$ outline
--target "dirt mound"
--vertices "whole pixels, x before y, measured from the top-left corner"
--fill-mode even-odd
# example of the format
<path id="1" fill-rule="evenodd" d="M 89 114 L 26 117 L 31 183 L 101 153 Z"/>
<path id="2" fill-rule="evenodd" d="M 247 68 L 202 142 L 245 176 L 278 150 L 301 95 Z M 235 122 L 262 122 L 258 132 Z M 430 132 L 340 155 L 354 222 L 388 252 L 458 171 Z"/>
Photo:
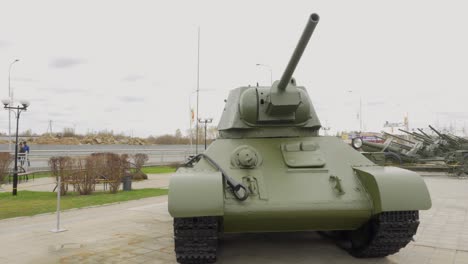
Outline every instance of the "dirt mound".
<path id="1" fill-rule="evenodd" d="M 146 140 L 140 138 L 120 137 L 117 138 L 111 135 L 93 135 L 81 137 L 62 137 L 54 135 L 45 135 L 45 136 L 23 139 L 20 141 L 27 140 L 31 144 L 46 144 L 69 145 L 98 145 L 102 144 L 106 145 L 117 144 L 140 145 L 146 145 L 148 144 Z"/>

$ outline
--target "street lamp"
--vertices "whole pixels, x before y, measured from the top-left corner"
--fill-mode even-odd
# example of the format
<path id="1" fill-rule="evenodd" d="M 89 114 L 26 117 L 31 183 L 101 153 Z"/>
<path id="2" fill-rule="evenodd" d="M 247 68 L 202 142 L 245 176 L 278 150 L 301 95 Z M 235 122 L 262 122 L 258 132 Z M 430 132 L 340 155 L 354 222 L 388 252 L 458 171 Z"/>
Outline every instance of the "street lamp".
<path id="1" fill-rule="evenodd" d="M 17 195 L 18 173 L 18 134 L 19 122 L 20 114 L 22 111 L 26 111 L 29 106 L 29 102 L 25 101 L 20 102 L 21 106 L 13 106 L 13 105 L 12 101 L 8 100 L 2 100 L 2 104 L 4 105 L 4 108 L 10 112 L 13 111 L 15 114 L 17 121 L 16 129 L 15 158 L 14 168 L 13 175 L 13 193 L 11 193 L 15 196 Z"/>
<path id="2" fill-rule="evenodd" d="M 197 88 L 197 89 L 191 92 L 188 97 L 190 112 L 190 133 L 191 141 L 190 146 L 191 144 L 191 150 L 193 149 L 192 144 L 192 122 L 196 122 L 196 135 L 195 152 L 196 156 L 198 154 L 199 136 L 199 124 L 195 121 L 199 119 L 199 110 L 199 96 L 200 92 L 202 92 L 215 91 L 212 89 L 201 89 Z M 196 108 L 195 112 L 192 112 L 191 103 L 192 94 L 197 93 L 196 104 Z"/>
<path id="3" fill-rule="evenodd" d="M 270 80 L 272 86 L 272 69 L 269 65 L 261 64 L 256 64 L 256 66 L 258 66 L 267 68 L 270 72 Z"/>
<path id="4" fill-rule="evenodd" d="M 205 140 L 204 144 L 205 142 L 205 151 L 207 147 L 207 125 L 208 123 L 212 123 L 213 118 L 204 118 L 206 119 L 199 118 L 198 121 L 200 123 L 204 123 L 204 128 L 205 132 L 204 134 Z"/>
<path id="5" fill-rule="evenodd" d="M 8 80 L 8 96 L 11 102 L 13 102 L 13 95 L 11 91 L 11 83 L 10 79 L 11 73 L 11 69 L 13 65 L 14 64 L 19 61 L 19 59 L 15 59 L 14 61 L 10 63 L 9 69 Z M 9 110 L 9 138 L 8 136 L 9 144 L 9 151 L 11 154 L 11 113 Z"/>

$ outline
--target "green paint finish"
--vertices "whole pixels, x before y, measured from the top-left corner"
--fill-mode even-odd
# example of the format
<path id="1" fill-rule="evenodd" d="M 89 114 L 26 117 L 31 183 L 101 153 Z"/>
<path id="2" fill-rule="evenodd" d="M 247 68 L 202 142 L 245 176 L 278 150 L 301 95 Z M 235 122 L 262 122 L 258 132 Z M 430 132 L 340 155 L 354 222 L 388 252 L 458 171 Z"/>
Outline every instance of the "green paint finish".
<path id="1" fill-rule="evenodd" d="M 372 197 L 374 204 L 374 214 L 384 211 L 400 211 L 423 210 L 431 209 L 431 201 L 429 192 L 423 179 L 415 172 L 394 167 L 382 167 L 376 166 L 374 167 L 355 167 L 358 176 Z"/>
<path id="2" fill-rule="evenodd" d="M 321 125 L 306 89 L 297 85 L 292 75 L 319 19 L 318 15 L 312 14 L 305 30 L 281 79 L 269 87 L 241 87 L 230 91 L 218 128 L 221 136 L 203 153 L 213 160 L 211 164 L 203 157 L 190 168 L 181 169 L 171 179 L 169 198 L 169 210 L 172 216 L 181 217 L 223 215 L 224 232 L 252 232 L 318 230 L 346 230 L 357 229 L 369 220 L 375 213 L 388 210 L 413 210 L 428 209 L 431 204 L 426 185 L 418 175 L 405 170 L 379 167 L 338 138 L 317 136 Z M 235 186 L 240 183 L 250 193 L 245 201 L 237 200 L 228 185 Z M 218 169 L 224 171 L 224 178 Z"/>
<path id="3" fill-rule="evenodd" d="M 309 137 L 305 138 L 264 138 L 242 139 L 219 139 L 212 143 L 206 152 L 217 164 L 221 164 L 227 175 L 237 181 L 245 184 L 250 190 L 254 190 L 246 201 L 239 202 L 222 182 L 222 175 L 203 159 L 192 168 L 181 169 L 171 179 L 169 198 L 170 215 L 177 217 L 212 215 L 224 215 L 225 227 L 226 232 L 254 231 L 328 230 L 335 229 L 354 229 L 360 226 L 374 213 L 374 189 L 367 190 L 366 186 L 376 186 L 367 184 L 366 179 L 376 177 L 398 177 L 398 175 L 420 178 L 411 172 L 395 168 L 394 170 L 377 166 L 336 137 Z M 286 165 L 282 149 L 286 145 L 311 146 L 309 151 L 297 151 L 309 155 L 311 151 L 319 151 L 326 164 L 317 168 L 314 163 L 309 167 L 295 167 Z M 254 168 L 246 169 L 235 166 L 232 155 L 238 153 L 239 146 L 249 146 L 260 158 L 261 162 Z M 358 177 L 353 168 L 369 170 L 370 177 Z M 376 195 L 375 199 L 389 199 L 392 197 Z M 338 191 L 335 181 L 330 179 L 340 178 Z M 415 182 L 425 188 L 424 182 Z M 268 219 L 269 225 L 263 222 Z M 392 203 L 386 202 L 386 206 Z"/>
<path id="4" fill-rule="evenodd" d="M 223 215 L 223 189 L 222 176 L 220 172 L 203 170 L 199 171 L 180 169 L 174 174 L 171 177 L 169 188 L 168 203 L 169 212 L 173 217 L 208 216 L 206 215 L 217 216 Z"/>
<path id="5" fill-rule="evenodd" d="M 240 139 L 219 139 L 212 143 L 205 154 L 212 158 L 217 164 L 221 164 L 227 175 L 246 186 L 252 193 L 246 201 L 238 201 L 222 181 L 222 175 L 211 165 L 202 159 L 192 168 L 180 169 L 171 179 L 169 198 L 169 209 L 172 216 L 177 217 L 212 215 L 224 215 L 225 232 L 260 231 L 326 230 L 341 229 L 356 229 L 369 219 L 371 215 L 384 211 L 413 210 L 429 209 L 431 205 L 429 194 L 422 178 L 413 172 L 397 168 L 376 166 L 366 158 L 336 137 L 307 137 L 305 138 L 262 138 Z M 324 161 L 319 167 L 316 163 L 299 167 L 288 165 L 284 153 L 285 146 L 296 154 L 301 152 L 306 158 L 316 151 Z M 240 146 L 246 146 L 260 158 L 261 162 L 252 168 L 242 168 L 233 164 Z"/>
<path id="6" fill-rule="evenodd" d="M 253 195 L 243 202 L 239 202 L 230 194 L 229 190 L 225 190 L 225 232 L 239 232 L 240 222 L 233 225 L 228 224 L 231 218 L 235 219 L 247 216 L 245 224 L 250 227 L 255 226 L 264 227 L 256 231 L 283 231 L 294 230 L 308 222 L 306 230 L 315 230 L 330 229 L 328 220 L 338 215 L 338 219 L 354 214 L 354 218 L 363 220 L 354 223 L 345 221 L 338 227 L 345 228 L 351 225 L 356 228 L 369 217 L 372 204 L 369 200 L 366 192 L 354 174 L 351 166 L 342 166 L 338 164 L 339 158 L 349 154 L 353 155 L 352 160 L 354 164 L 372 165 L 368 160 L 335 137 L 311 137 L 300 139 L 296 138 L 252 139 L 222 139 L 215 141 L 206 153 L 219 164 L 227 164 L 230 155 L 220 154 L 233 149 L 239 144 L 247 145 L 256 150 L 263 161 L 261 165 L 253 169 L 224 168 L 229 176 L 239 181 L 247 175 L 257 179 L 259 194 Z M 326 163 L 321 167 L 315 167 L 315 163 L 308 167 L 288 167 L 284 159 L 281 146 L 285 144 L 309 144 L 314 143 Z M 330 181 L 330 175 L 337 175 L 342 179 L 341 184 L 346 193 L 342 195 L 336 192 L 334 183 Z M 268 229 L 268 225 L 262 224 L 265 219 L 280 224 L 273 229 Z M 283 224 L 284 217 L 297 219 Z M 343 151 L 335 152 L 336 146 L 341 146 Z M 330 212 L 330 216 L 323 215 L 323 212 Z M 261 199 L 262 195 L 269 199 Z M 305 157 L 310 153 L 304 152 Z M 322 216 L 317 218 L 317 213 Z M 333 159 L 335 155 L 338 159 Z"/>
<path id="7" fill-rule="evenodd" d="M 371 217 L 368 211 L 349 211 L 345 213 L 342 211 L 335 211 L 325 208 L 321 211 L 316 211 L 304 213 L 300 213 L 296 211 L 292 211 L 285 208 L 281 214 L 270 214 L 242 215 L 227 217 L 224 218 L 224 232 L 234 233 L 247 232 L 274 232 L 318 230 L 349 230 L 358 228 Z"/>

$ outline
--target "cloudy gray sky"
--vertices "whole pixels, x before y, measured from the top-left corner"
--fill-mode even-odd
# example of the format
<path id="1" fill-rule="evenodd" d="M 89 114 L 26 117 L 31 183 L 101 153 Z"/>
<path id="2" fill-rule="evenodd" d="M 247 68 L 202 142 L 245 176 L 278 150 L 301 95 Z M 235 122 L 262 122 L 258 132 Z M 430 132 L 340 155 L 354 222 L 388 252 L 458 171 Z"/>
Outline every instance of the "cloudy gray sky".
<path id="1" fill-rule="evenodd" d="M 12 67 L 11 83 L 15 98 L 31 101 L 30 111 L 22 115 L 20 130 L 31 129 L 36 132 L 45 132 L 51 119 L 55 131 L 74 126 L 78 132 L 109 130 L 142 136 L 172 133 L 178 128 L 184 130 L 189 127 L 189 102 L 195 103 L 197 59 L 197 27 L 201 29 L 200 97 L 200 117 L 214 117 L 217 123 L 228 91 L 233 88 L 258 82 L 262 85 L 270 84 L 270 71 L 255 64 L 260 63 L 271 66 L 274 79 L 279 78 L 295 46 L 309 14 L 315 11 L 322 17 L 294 76 L 299 84 L 307 87 L 323 124 L 339 131 L 359 128 L 356 116 L 361 98 L 363 111 L 363 122 L 366 130 L 380 131 L 385 121 L 398 122 L 408 113 L 411 127 L 425 127 L 429 124 L 463 126 L 468 119 L 467 95 L 468 27 L 467 5 L 462 1 L 266 1 L 43 1 L 4 1 L 0 12 L 0 97 L 6 98 L 8 94 L 8 65 L 16 58 L 21 60 Z M 8 129 L 8 114 L 0 114 L 0 132 Z"/>

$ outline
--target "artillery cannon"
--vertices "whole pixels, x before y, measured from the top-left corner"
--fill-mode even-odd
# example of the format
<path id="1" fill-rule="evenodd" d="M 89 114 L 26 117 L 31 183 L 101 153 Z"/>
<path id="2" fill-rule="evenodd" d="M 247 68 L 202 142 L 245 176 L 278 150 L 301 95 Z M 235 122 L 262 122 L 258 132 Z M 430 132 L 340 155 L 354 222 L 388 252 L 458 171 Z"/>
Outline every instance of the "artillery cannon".
<path id="1" fill-rule="evenodd" d="M 414 133 L 401 129 L 398 130 L 409 135 L 413 136 L 415 140 L 421 141 L 427 144 L 432 144 L 434 143 L 434 139 L 419 134 L 415 132 L 412 132 Z"/>
<path id="2" fill-rule="evenodd" d="M 421 158 L 417 153 L 422 146 L 419 144 L 408 140 L 407 141 L 415 144 L 412 146 L 405 145 L 394 141 L 392 138 L 381 138 L 386 141 L 383 143 L 367 142 L 358 137 L 353 139 L 351 145 L 355 149 L 364 151 L 363 154 L 369 159 L 375 163 L 382 165 L 390 165 L 406 163 L 412 163 L 417 161 Z M 407 140 L 399 137 L 395 136 L 388 133 L 382 132 L 385 134 L 397 138 L 401 140 Z M 383 157 L 381 154 L 378 153 L 383 153 Z"/>
<path id="3" fill-rule="evenodd" d="M 439 136 L 431 136 L 425 133 L 421 128 L 417 130 L 421 133 L 407 131 L 399 128 L 399 130 L 413 137 L 414 141 L 403 138 L 399 136 L 384 132 L 381 132 L 389 138 L 381 138 L 387 141 L 385 144 L 361 141 L 357 145 L 362 146 L 363 154 L 374 162 L 381 161 L 381 154 L 384 154 L 385 164 L 414 163 L 432 163 L 432 165 L 439 166 L 441 162 L 445 162 L 445 171 L 454 172 L 458 175 L 462 173 L 468 174 L 468 145 L 464 141 L 465 139 L 449 134 L 442 133 L 431 126 L 428 126 Z M 399 140 L 410 145 L 400 143 L 390 140 L 390 138 Z M 355 145 L 353 140 L 353 147 L 358 149 Z"/>
<path id="4" fill-rule="evenodd" d="M 230 91 L 219 125 L 219 138 L 211 144 L 205 152 L 196 156 L 170 178 L 168 204 L 169 212 L 174 219 L 174 236 L 177 261 L 181 263 L 211 263 L 216 261 L 218 234 L 224 233 L 298 231 L 304 230 L 336 233 L 345 240 L 346 250 L 355 257 L 383 257 L 397 252 L 410 242 L 418 227 L 418 210 L 425 210 L 431 207 L 430 195 L 422 178 L 416 173 L 398 168 L 377 166 L 338 138 L 317 135 L 321 125 L 308 94 L 305 88 L 297 85 L 292 75 L 319 19 L 318 14 L 312 14 L 308 19 L 306 27 L 289 63 L 280 80 L 273 83 L 272 87 L 240 87 Z"/>
<path id="5" fill-rule="evenodd" d="M 450 147 L 455 150 L 460 148 L 461 146 L 461 144 L 460 143 L 449 136 L 445 134 L 441 133 L 433 127 L 430 125 L 429 124 L 429 128 L 435 132 L 439 137 L 440 138 L 444 140 L 448 143 L 449 147 Z"/>
<path id="6" fill-rule="evenodd" d="M 432 139 L 432 137 L 425 133 L 422 129 L 418 128 L 418 131 L 420 131 L 420 133 L 430 139 Z"/>

